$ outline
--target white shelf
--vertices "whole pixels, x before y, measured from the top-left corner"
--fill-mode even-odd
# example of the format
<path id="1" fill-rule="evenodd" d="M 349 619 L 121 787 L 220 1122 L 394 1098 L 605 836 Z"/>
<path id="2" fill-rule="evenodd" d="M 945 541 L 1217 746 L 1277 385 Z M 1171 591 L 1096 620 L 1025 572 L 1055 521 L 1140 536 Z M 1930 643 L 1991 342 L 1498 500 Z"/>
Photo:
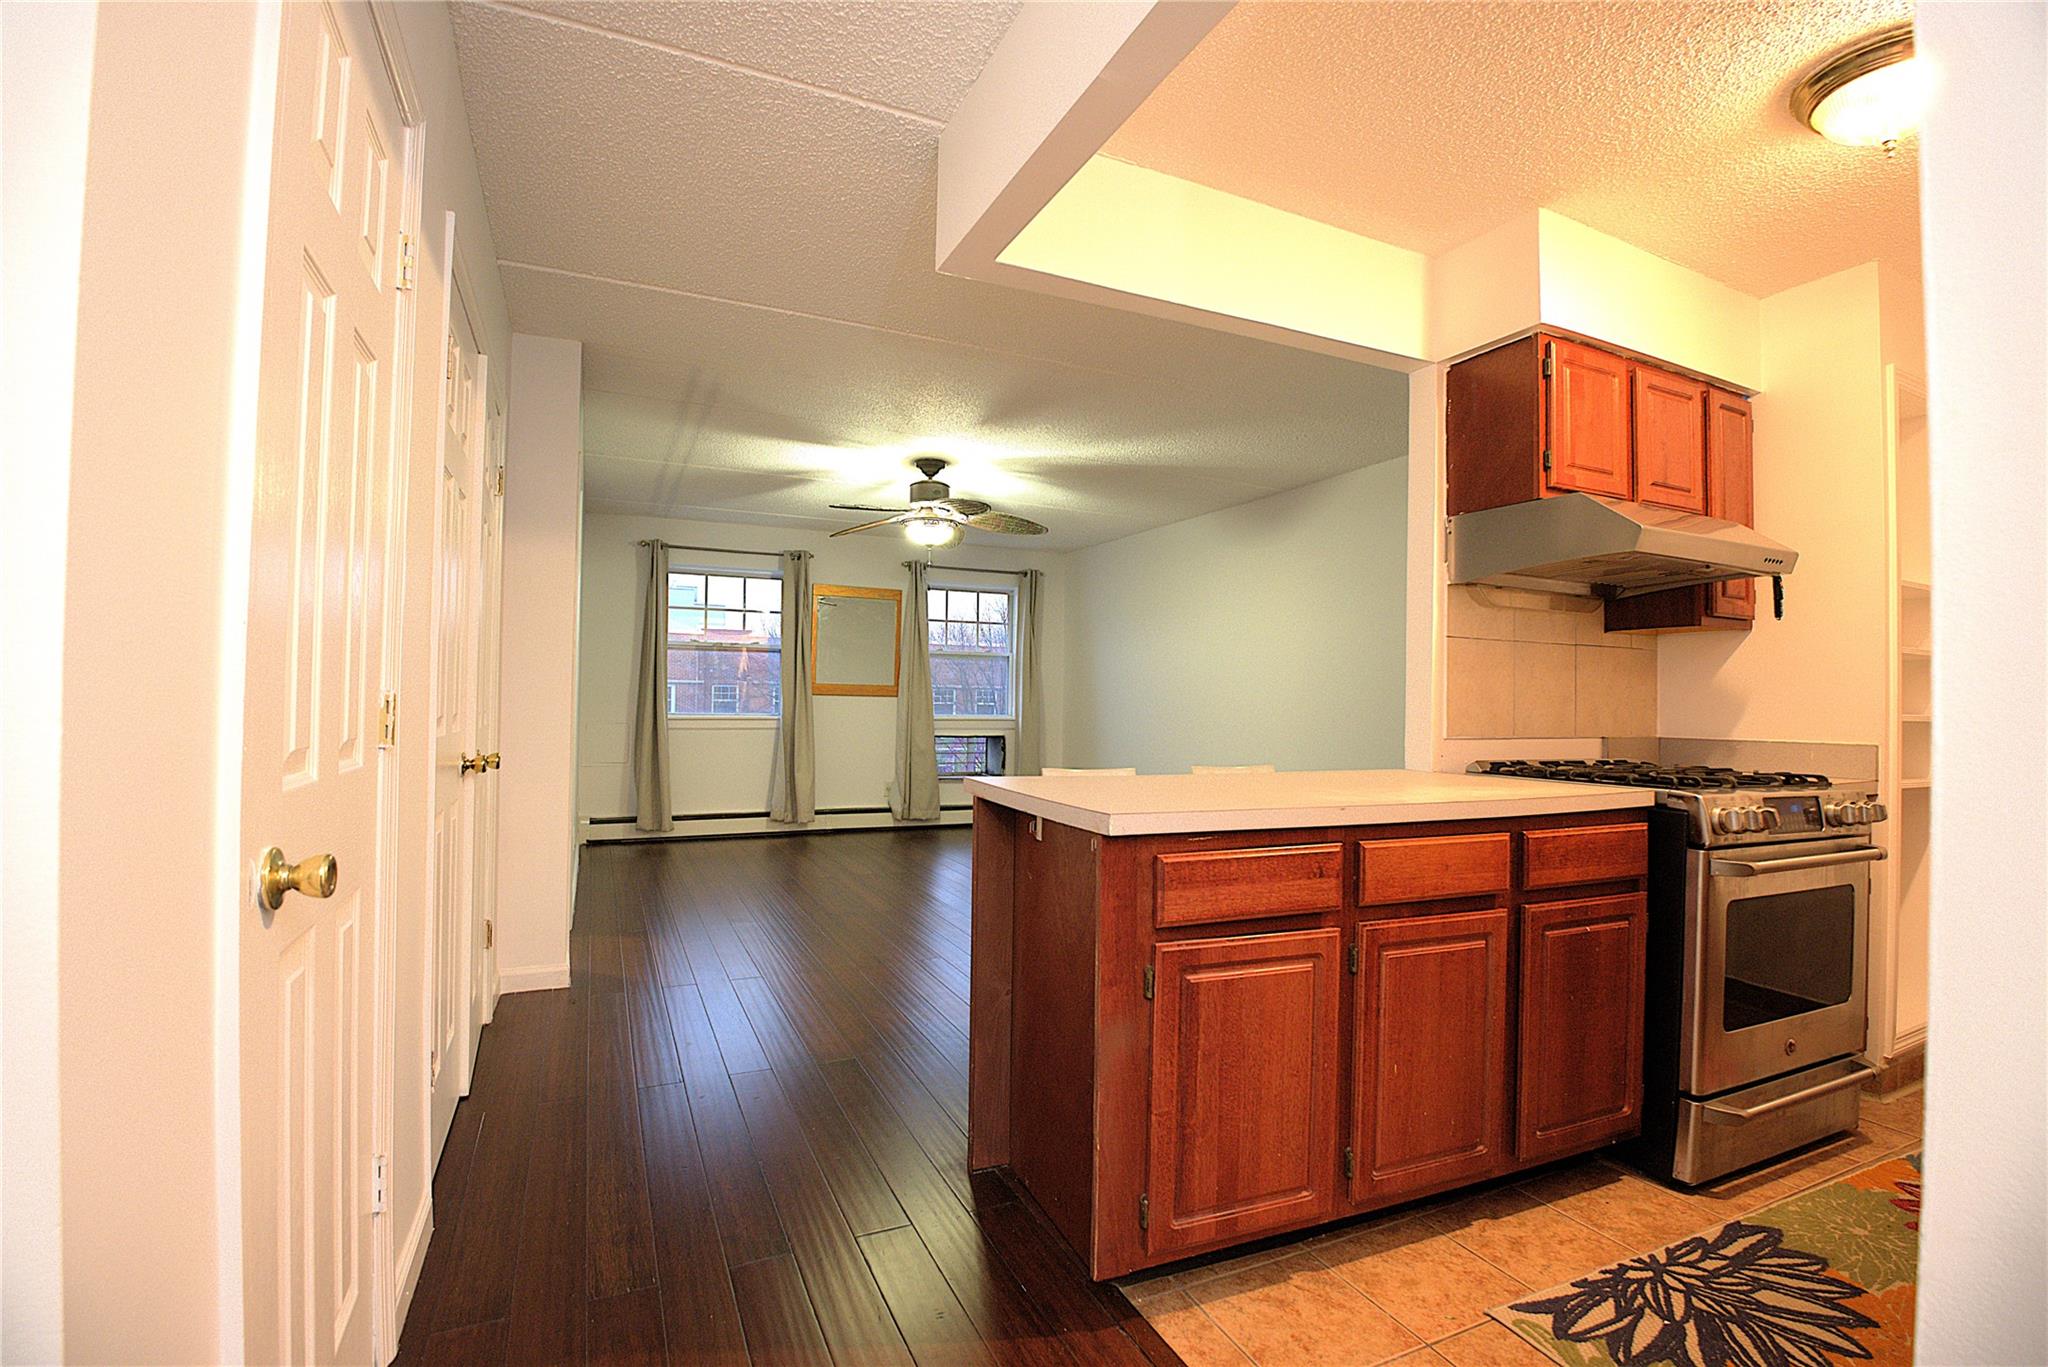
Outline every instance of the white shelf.
<path id="1" fill-rule="evenodd" d="M 1902 647 L 1900 653 L 1903 657 L 1916 659 L 1931 658 L 1932 652 L 1931 647 Z"/>
<path id="2" fill-rule="evenodd" d="M 1906 778 L 1901 780 L 1899 785 L 1902 790 L 1925 790 L 1931 788 L 1931 778 Z"/>
<path id="3" fill-rule="evenodd" d="M 1926 597 L 1931 595 L 1931 585 L 1923 582 L 1902 579 L 1899 585 L 1902 595 L 1906 597 Z"/>
<path id="4" fill-rule="evenodd" d="M 1900 718 L 1902 723 L 1911 724 L 1931 724 L 1931 714 L 1921 713 L 1919 714 L 1902 714 Z"/>

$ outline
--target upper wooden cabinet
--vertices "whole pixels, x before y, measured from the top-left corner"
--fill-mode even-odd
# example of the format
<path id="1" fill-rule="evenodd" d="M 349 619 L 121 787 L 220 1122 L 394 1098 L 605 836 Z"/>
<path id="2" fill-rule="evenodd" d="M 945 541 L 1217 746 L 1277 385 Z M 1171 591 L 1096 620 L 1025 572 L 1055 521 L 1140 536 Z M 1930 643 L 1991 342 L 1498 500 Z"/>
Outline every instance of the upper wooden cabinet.
<path id="1" fill-rule="evenodd" d="M 1630 369 L 1632 383 L 1631 404 L 1632 435 L 1637 475 L 1635 496 L 1639 501 L 1696 513 L 1707 512 L 1708 492 L 1705 428 L 1706 384 L 1645 365 L 1633 364 Z"/>
<path id="2" fill-rule="evenodd" d="M 1340 933 L 1330 929 L 1174 942 L 1158 945 L 1152 1031 L 1149 1190 L 1143 1213 L 1148 1254 L 1159 1255 L 1302 1224 L 1328 1214 L 1335 1200 L 1338 1108 Z"/>
<path id="3" fill-rule="evenodd" d="M 1545 493 L 1583 492 L 1630 499 L 1632 476 L 1629 430 L 1629 364 L 1618 356 L 1569 341 L 1544 338 L 1546 378 L 1544 446 L 1539 459 Z"/>
<path id="4" fill-rule="evenodd" d="M 1748 630 L 1754 622 L 1757 581 L 1743 579 L 1612 600 L 1604 606 L 1606 631 Z M 1753 424 L 1750 401 L 1737 394 L 1708 386 L 1702 399 L 1707 515 L 1753 526 Z"/>
<path id="5" fill-rule="evenodd" d="M 1453 515 L 1570 492 L 1581 492 L 1712 514 L 1718 473 L 1722 475 L 1722 499 L 1746 506 L 1748 486 L 1747 401 L 1671 369 L 1571 339 L 1539 333 L 1456 363 L 1447 373 L 1447 507 Z M 1742 426 L 1739 470 L 1715 471 L 1711 397 L 1739 405 Z M 1724 445 L 1737 439 L 1733 432 L 1723 431 Z"/>

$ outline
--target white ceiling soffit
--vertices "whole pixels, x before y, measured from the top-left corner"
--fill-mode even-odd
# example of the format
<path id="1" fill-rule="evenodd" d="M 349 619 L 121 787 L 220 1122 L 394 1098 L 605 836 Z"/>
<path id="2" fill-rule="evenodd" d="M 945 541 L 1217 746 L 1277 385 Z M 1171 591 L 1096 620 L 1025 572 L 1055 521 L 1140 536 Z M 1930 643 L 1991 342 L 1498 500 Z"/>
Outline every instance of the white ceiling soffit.
<path id="1" fill-rule="evenodd" d="M 1896 158 L 1826 142 L 1799 123 L 1787 108 L 1792 87 L 1831 52 L 1912 14 L 1911 0 L 1803 0 L 1799 3 L 1578 3 L 1299 4 L 1246 1 L 1232 10 L 1102 147 L 1103 154 L 1431 256 L 1471 239 L 1529 208 L 1543 207 L 1757 297 L 1874 259 L 1918 273 L 1917 138 L 1904 141 Z"/>
<path id="2" fill-rule="evenodd" d="M 827 511 L 829 502 L 899 503 L 912 474 L 908 456 L 929 449 L 956 459 L 955 491 L 1049 524 L 1049 537 L 999 542 L 1054 549 L 1092 544 L 1403 454 L 1405 389 L 1399 377 L 1328 357 L 1098 306 L 939 275 L 932 270 L 939 132 L 1015 13 L 1012 4 L 465 4 L 452 7 L 465 100 L 515 328 L 584 341 L 586 504 L 594 509 L 839 527 L 852 519 Z"/>

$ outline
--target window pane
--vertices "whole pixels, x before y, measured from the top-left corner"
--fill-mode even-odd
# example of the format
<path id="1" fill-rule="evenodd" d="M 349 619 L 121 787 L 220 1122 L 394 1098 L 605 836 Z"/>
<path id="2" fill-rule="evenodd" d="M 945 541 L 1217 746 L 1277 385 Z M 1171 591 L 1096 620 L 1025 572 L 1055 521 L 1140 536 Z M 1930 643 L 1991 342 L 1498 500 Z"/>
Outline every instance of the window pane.
<path id="1" fill-rule="evenodd" d="M 779 579 L 752 577 L 744 580 L 745 607 L 754 610 L 768 612 L 779 612 L 781 607 L 781 583 Z"/>
<path id="2" fill-rule="evenodd" d="M 671 636 L 679 636 L 689 633 L 701 633 L 704 625 L 704 613 L 700 610 L 689 610 L 670 608 L 668 630 Z"/>
<path id="3" fill-rule="evenodd" d="M 744 580 L 735 576 L 709 575 L 707 579 L 708 602 L 714 607 L 742 607 L 744 602 Z"/>
<path id="4" fill-rule="evenodd" d="M 945 618 L 946 593 L 942 590 L 928 590 L 928 620 L 936 621 Z"/>
<path id="5" fill-rule="evenodd" d="M 987 623 L 1006 623 L 1009 619 L 1009 594 L 999 593 L 984 593 L 980 595 L 980 621 Z"/>
<path id="6" fill-rule="evenodd" d="M 1002 657 L 991 657 L 942 655 L 933 657 L 931 663 L 936 712 L 941 690 L 952 694 L 950 715 L 1009 716 L 1011 712 L 1009 659 Z"/>
<path id="7" fill-rule="evenodd" d="M 975 626 L 971 623 L 949 621 L 946 625 L 946 648 L 961 650 L 973 649 L 975 642 Z"/>
<path id="8" fill-rule="evenodd" d="M 947 616 L 950 621 L 973 622 L 977 617 L 977 594 L 972 591 L 953 590 L 948 592 L 948 607 Z"/>
<path id="9" fill-rule="evenodd" d="M 672 573 L 669 578 L 669 603 L 673 606 L 688 606 L 702 604 L 704 596 L 704 583 L 702 575 Z"/>
<path id="10" fill-rule="evenodd" d="M 932 687 L 934 716 L 953 716 L 962 714 L 959 704 L 960 688 L 935 683 Z"/>
<path id="11" fill-rule="evenodd" d="M 1005 625 L 989 625 L 983 624 L 976 629 L 979 649 L 996 653 L 1007 653 L 1009 646 L 1009 628 Z"/>
<path id="12" fill-rule="evenodd" d="M 735 715 L 773 717 L 779 715 L 780 651 L 772 648 L 714 649 L 679 646 L 670 649 L 668 660 L 669 703 L 671 716 Z"/>
<path id="13" fill-rule="evenodd" d="M 944 623 L 937 621 L 933 621 L 928 624 L 928 648 L 933 649 L 941 648 L 945 645 L 946 637 L 946 629 Z"/>

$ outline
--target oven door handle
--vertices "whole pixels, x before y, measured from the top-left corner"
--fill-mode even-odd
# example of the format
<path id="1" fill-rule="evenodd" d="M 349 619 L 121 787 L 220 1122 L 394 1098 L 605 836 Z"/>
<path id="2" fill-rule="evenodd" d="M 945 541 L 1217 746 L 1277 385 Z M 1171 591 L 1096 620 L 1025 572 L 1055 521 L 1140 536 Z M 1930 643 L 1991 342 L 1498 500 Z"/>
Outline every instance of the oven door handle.
<path id="1" fill-rule="evenodd" d="M 1860 1064 L 1855 1069 L 1843 1075 L 1748 1108 L 1733 1106 L 1724 1102 L 1703 1104 L 1700 1109 L 1706 1123 L 1727 1126 L 1740 1126 L 1762 1117 L 1862 1083 L 1866 1079 L 1877 1075 L 1877 1069 L 1867 1064 Z"/>
<path id="2" fill-rule="evenodd" d="M 1709 871 L 1714 876 L 1752 877 L 1883 861 L 1887 857 L 1884 848 L 1872 847 L 1826 854 L 1787 857 L 1758 861 L 1716 858 L 1710 861 Z"/>

